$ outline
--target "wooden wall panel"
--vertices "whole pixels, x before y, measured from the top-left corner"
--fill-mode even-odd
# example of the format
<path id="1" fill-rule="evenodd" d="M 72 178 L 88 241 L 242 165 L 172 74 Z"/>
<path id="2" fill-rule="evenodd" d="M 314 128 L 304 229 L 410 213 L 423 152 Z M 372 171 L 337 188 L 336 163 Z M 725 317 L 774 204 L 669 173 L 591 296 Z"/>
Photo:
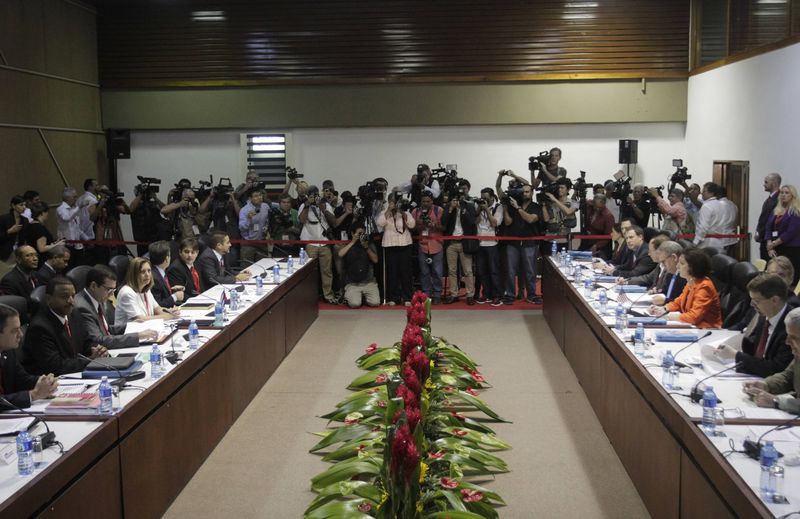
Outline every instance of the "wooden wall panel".
<path id="1" fill-rule="evenodd" d="M 476 81 L 598 77 L 684 77 L 688 69 L 689 0 L 662 2 L 658 0 L 605 0 L 601 2 L 571 2 L 560 0 L 482 2 L 478 1 L 381 1 L 367 2 L 288 0 L 271 2 L 194 0 L 178 3 L 121 0 L 100 3 L 98 14 L 99 61 L 102 86 L 111 88 L 349 82 L 390 82 L 444 80 Z M 218 19 L 199 21 L 192 12 L 216 12 Z"/>

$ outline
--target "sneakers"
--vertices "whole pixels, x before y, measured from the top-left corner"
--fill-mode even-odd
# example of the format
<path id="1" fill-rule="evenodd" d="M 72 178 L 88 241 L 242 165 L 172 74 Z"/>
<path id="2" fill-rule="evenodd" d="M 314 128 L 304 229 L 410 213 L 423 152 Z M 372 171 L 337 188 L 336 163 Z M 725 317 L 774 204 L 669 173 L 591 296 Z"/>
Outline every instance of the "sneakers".
<path id="1" fill-rule="evenodd" d="M 467 297 L 466 300 L 467 305 L 468 305 L 472 306 L 476 304 L 476 302 L 474 298 L 472 297 Z"/>
<path id="2" fill-rule="evenodd" d="M 388 306 L 395 306 L 396 304 L 396 302 L 394 301 L 388 301 Z"/>
<path id="3" fill-rule="evenodd" d="M 503 299 L 502 303 L 505 305 L 510 306 L 514 304 L 514 299 L 510 299 Z"/>
<path id="4" fill-rule="evenodd" d="M 495 298 L 491 300 L 490 306 L 494 307 L 498 307 L 503 305 L 503 303 L 501 299 L 499 298 Z"/>
<path id="5" fill-rule="evenodd" d="M 531 304 L 538 305 L 542 305 L 543 303 L 543 299 L 539 296 L 533 296 L 535 297 L 528 298 L 526 301 Z"/>
<path id="6" fill-rule="evenodd" d="M 480 304 L 485 304 L 489 302 L 489 301 L 487 298 L 483 297 L 478 297 L 476 298 L 475 299 L 475 303 Z"/>
<path id="7" fill-rule="evenodd" d="M 443 301 L 444 304 L 451 304 L 455 303 L 458 299 L 457 297 L 449 296 L 447 296 Z"/>

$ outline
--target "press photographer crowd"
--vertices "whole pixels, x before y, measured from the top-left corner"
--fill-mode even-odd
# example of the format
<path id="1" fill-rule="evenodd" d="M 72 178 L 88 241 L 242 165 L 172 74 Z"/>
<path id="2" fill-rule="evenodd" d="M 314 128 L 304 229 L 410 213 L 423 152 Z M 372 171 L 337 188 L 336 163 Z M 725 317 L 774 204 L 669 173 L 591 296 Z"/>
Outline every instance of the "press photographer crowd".
<path id="1" fill-rule="evenodd" d="M 318 262 L 322 298 L 329 304 L 364 305 L 408 305 L 416 286 L 430 295 L 434 304 L 451 304 L 462 298 L 467 304 L 512 305 L 520 301 L 542 304 L 536 281 L 541 257 L 567 247 L 591 252 L 601 270 L 627 283 L 645 284 L 665 294 L 665 303 L 674 305 L 689 277 L 676 274 L 689 250 L 703 251 L 709 260 L 715 254 L 729 254 L 740 239 L 738 209 L 719 184 L 693 184 L 687 167 L 676 159 L 666 177 L 667 187 L 636 184 L 622 170 L 602 182 L 591 183 L 583 171 L 571 178 L 561 165 L 562 151 L 556 147 L 529 158 L 527 171 L 499 170 L 494 186 L 474 186 L 452 165 L 418 165 L 407 181 L 393 187 L 385 178 L 374 178 L 350 190 L 338 190 L 330 179 L 317 186 L 289 167 L 281 194 L 270 193 L 255 171 L 248 171 L 245 182 L 235 188 L 229 178 L 192 181 L 186 178 L 167 189 L 158 178 L 140 176 L 131 198 L 87 178 L 80 193 L 74 188 L 64 188 L 60 205 L 52 207 L 34 190 L 10 197 L 10 211 L 0 217 L 0 291 L 26 298 L 32 311 L 36 306 L 30 295 L 42 284 L 51 295 L 53 279 L 66 285 L 64 274 L 79 265 L 97 266 L 97 287 L 113 275 L 139 295 L 153 293 L 154 307 L 169 309 L 213 283 L 247 279 L 249 272 L 240 270 L 264 257 L 298 256 L 301 248 Z M 800 270 L 800 205 L 794 185 L 783 185 L 777 173 L 764 178 L 765 199 L 756 232 L 761 258 L 782 269 L 787 289 L 796 287 Z M 138 259 L 133 259 L 120 227 L 121 218 L 129 218 Z M 55 237 L 45 225 L 52 211 L 57 222 Z"/>

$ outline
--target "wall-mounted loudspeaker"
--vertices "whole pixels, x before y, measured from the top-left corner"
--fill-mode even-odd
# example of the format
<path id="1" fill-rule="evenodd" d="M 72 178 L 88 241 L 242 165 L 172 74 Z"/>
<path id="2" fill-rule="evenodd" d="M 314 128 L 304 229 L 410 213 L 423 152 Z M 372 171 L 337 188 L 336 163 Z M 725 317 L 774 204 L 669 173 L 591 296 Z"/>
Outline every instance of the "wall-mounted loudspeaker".
<path id="1" fill-rule="evenodd" d="M 619 140 L 619 164 L 636 164 L 638 161 L 638 140 L 624 139 L 626 140 Z"/>
<path id="2" fill-rule="evenodd" d="M 122 129 L 109 129 L 106 131 L 107 139 L 107 148 L 109 159 L 131 159 L 130 146 L 130 131 Z"/>

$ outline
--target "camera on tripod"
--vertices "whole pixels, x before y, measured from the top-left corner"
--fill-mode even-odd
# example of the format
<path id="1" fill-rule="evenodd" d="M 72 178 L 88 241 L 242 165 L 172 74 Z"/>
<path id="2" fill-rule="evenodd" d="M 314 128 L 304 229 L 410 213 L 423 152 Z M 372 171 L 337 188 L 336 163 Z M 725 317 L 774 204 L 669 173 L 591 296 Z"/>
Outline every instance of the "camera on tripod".
<path id="1" fill-rule="evenodd" d="M 290 167 L 286 167 L 286 170 L 287 178 L 291 180 L 304 177 L 304 175 L 300 173 L 294 168 Z"/>

